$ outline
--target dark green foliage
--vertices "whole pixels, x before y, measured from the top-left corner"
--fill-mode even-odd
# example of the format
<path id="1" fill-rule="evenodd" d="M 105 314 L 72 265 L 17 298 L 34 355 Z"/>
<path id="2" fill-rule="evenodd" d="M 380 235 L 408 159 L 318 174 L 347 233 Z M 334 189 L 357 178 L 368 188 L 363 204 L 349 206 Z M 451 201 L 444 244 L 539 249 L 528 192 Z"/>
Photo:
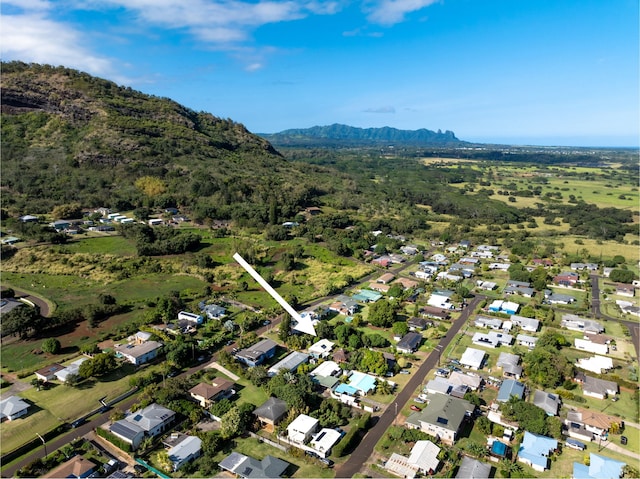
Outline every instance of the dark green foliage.
<path id="1" fill-rule="evenodd" d="M 94 429 L 97 434 L 113 444 L 120 449 L 126 452 L 131 452 L 131 445 L 113 434 L 109 431 L 100 427 Z"/>
<path id="2" fill-rule="evenodd" d="M 324 398 L 320 404 L 319 408 L 310 413 L 311 417 L 317 418 L 319 420 L 321 427 L 330 428 L 345 425 L 351 416 L 351 409 L 343 403 L 332 398 Z"/>
<path id="3" fill-rule="evenodd" d="M 82 363 L 78 371 L 78 375 L 83 378 L 96 377 L 100 377 L 105 375 L 114 370 L 117 366 L 114 352 L 107 353 L 100 353 Z"/>
<path id="4" fill-rule="evenodd" d="M 338 457 L 341 457 L 346 454 L 350 453 L 359 441 L 362 434 L 368 429 L 371 417 L 369 413 L 366 413 L 355 421 L 351 428 L 338 444 L 333 447 L 333 454 Z"/>
<path id="5" fill-rule="evenodd" d="M 610 272 L 609 278 L 611 281 L 623 283 L 631 283 L 635 279 L 635 275 L 632 270 L 620 269 L 615 269 Z"/>
<path id="6" fill-rule="evenodd" d="M 32 307 L 25 305 L 15 308 L 3 315 L 1 325 L 2 331 L 2 335 L 16 335 L 25 338 L 33 332 L 37 331 L 46 324 L 44 320 L 40 315 L 38 306 Z"/>
<path id="7" fill-rule="evenodd" d="M 531 278 L 531 274 L 522 263 L 513 263 L 508 267 L 509 276 L 510 280 L 526 282 L 530 282 Z"/>
<path id="8" fill-rule="evenodd" d="M 121 227 L 121 231 L 124 237 L 135 240 L 137 250 L 139 255 L 144 256 L 149 256 L 175 254 L 180 254 L 190 251 L 196 250 L 200 244 L 200 236 L 194 233 L 185 233 L 178 230 L 167 228 L 155 228 L 145 225 L 132 223 Z"/>
<path id="9" fill-rule="evenodd" d="M 61 347 L 60 341 L 56 338 L 49 338 L 45 340 L 44 340 L 41 347 L 42 351 L 48 353 L 52 354 L 56 354 L 60 351 Z"/>
<path id="10" fill-rule="evenodd" d="M 509 420 L 517 421 L 521 428 L 535 434 L 548 435 L 547 416 L 544 410 L 532 404 L 512 396 L 508 401 L 502 404 L 501 410 L 505 418 Z"/>
<path id="11" fill-rule="evenodd" d="M 391 327 L 396 320 L 397 316 L 397 306 L 393 303 L 382 298 L 381 300 L 377 301 L 369 306 L 369 311 L 368 320 L 371 325 L 381 327 Z"/>

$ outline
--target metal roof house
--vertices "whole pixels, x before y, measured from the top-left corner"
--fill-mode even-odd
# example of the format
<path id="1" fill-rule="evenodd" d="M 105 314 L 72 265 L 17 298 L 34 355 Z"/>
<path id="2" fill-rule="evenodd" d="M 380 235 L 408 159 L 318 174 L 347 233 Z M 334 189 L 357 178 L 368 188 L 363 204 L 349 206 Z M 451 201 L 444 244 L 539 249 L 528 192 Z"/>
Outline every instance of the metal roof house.
<path id="1" fill-rule="evenodd" d="M 269 431 L 273 431 L 275 425 L 277 425 L 286 415 L 288 411 L 288 407 L 285 401 L 283 401 L 274 397 L 270 397 L 267 401 L 253 411 L 253 415 L 255 415 L 261 424 Z"/>
<path id="2" fill-rule="evenodd" d="M 557 440 L 548 437 L 535 434 L 525 431 L 524 436 L 518 454 L 518 461 L 522 462 L 529 465 L 536 471 L 542 472 L 549 468 L 549 455 L 558 448 L 558 444 Z"/>
<path id="3" fill-rule="evenodd" d="M 465 418 L 472 416 L 475 409 L 474 405 L 465 400 L 446 395 L 438 394 L 432 397 L 428 405 L 423 411 L 414 413 L 409 416 L 406 421 L 407 427 L 421 430 L 426 433 L 436 437 L 448 444 L 454 444 Z"/>
<path id="4" fill-rule="evenodd" d="M 460 364 L 471 369 L 476 370 L 481 369 L 485 359 L 486 355 L 484 351 L 473 348 L 467 347 L 460 360 Z"/>
<path id="5" fill-rule="evenodd" d="M 487 479 L 490 477 L 491 467 L 490 465 L 471 458 L 467 456 L 463 456 L 461 464 L 455 477 L 458 479 Z"/>
<path id="6" fill-rule="evenodd" d="M 248 366 L 253 367 L 261 364 L 275 355 L 275 352 L 277 345 L 274 341 L 268 339 L 264 339 L 253 345 L 236 353 L 236 359 Z"/>
<path id="7" fill-rule="evenodd" d="M 573 473 L 572 477 L 575 479 L 619 479 L 623 474 L 623 469 L 626 464 L 623 462 L 614 460 L 607 457 L 598 455 L 590 452 L 589 459 L 589 466 L 576 462 L 573 463 Z"/>
<path id="8" fill-rule="evenodd" d="M 508 402 L 511 396 L 515 396 L 519 399 L 523 399 L 525 388 L 524 384 L 518 381 L 511 379 L 506 379 L 502 384 L 498 392 L 497 401 L 500 402 Z"/>
<path id="9" fill-rule="evenodd" d="M 534 405 L 539 407 L 545 411 L 547 415 L 552 416 L 558 416 L 558 411 L 561 405 L 561 401 L 559 396 L 555 394 L 547 393 L 541 390 L 537 390 L 534 392 L 533 403 Z"/>
<path id="10" fill-rule="evenodd" d="M 409 354 L 415 352 L 419 347 L 421 343 L 423 338 L 421 334 L 416 332 L 409 332 L 404 336 L 403 336 L 396 346 L 397 350 L 402 353 Z"/>
<path id="11" fill-rule="evenodd" d="M 174 472 L 188 462 L 200 456 L 202 451 L 201 447 L 202 443 L 201 439 L 195 436 L 186 436 L 182 441 L 168 450 L 167 452 L 169 459 L 172 463 Z"/>
<path id="12" fill-rule="evenodd" d="M 267 372 L 268 376 L 271 377 L 276 375 L 282 370 L 293 372 L 297 370 L 299 366 L 308 362 L 311 355 L 302 352 L 294 351 L 277 363 L 269 368 Z"/>
<path id="13" fill-rule="evenodd" d="M 27 415 L 29 406 L 30 405 L 17 396 L 10 396 L 0 401 L 0 421 L 6 420 L 11 421 L 23 416 Z"/>
<path id="14" fill-rule="evenodd" d="M 154 437 L 164 432 L 173 421 L 176 412 L 155 403 L 152 404 L 141 410 L 132 413 L 123 419 L 115 422 L 109 426 L 109 431 L 131 445 L 133 449 L 137 448 L 144 437 Z"/>
<path id="15" fill-rule="evenodd" d="M 289 463 L 273 456 L 267 455 L 264 459 L 260 460 L 233 451 L 230 455 L 225 458 L 219 463 L 219 467 L 245 479 L 273 479 L 280 478 L 289 466 Z"/>

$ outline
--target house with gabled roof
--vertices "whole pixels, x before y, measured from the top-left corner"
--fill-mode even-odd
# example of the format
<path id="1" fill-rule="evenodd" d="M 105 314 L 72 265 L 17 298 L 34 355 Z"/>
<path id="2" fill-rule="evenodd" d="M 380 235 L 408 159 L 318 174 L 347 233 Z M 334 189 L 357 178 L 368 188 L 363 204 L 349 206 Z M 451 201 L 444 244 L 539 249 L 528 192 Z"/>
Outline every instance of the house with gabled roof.
<path id="1" fill-rule="evenodd" d="M 605 399 L 609 396 L 615 396 L 619 390 L 619 385 L 615 382 L 592 377 L 579 372 L 576 376 L 576 380 L 582 383 L 583 394 L 592 397 L 600 399 Z"/>
<path id="2" fill-rule="evenodd" d="M 539 390 L 536 389 L 534 393 L 533 402 L 535 406 L 539 407 L 545 411 L 547 415 L 552 416 L 558 416 L 558 411 L 561 405 L 561 400 L 558 395 Z"/>
<path id="3" fill-rule="evenodd" d="M 144 409 L 133 412 L 123 419 L 116 421 L 109 426 L 109 431 L 116 436 L 131 445 L 132 449 L 136 449 L 145 437 L 154 437 L 166 431 L 173 421 L 175 417 L 175 412 L 156 403 L 152 403 Z"/>
<path id="4" fill-rule="evenodd" d="M 195 436 L 185 436 L 182 440 L 172 447 L 167 451 L 168 457 L 172 463 L 173 471 L 176 472 L 185 464 L 199 457 L 202 452 L 202 440 Z"/>
<path id="5" fill-rule="evenodd" d="M 580 281 L 579 274 L 574 272 L 564 272 L 555 276 L 552 281 L 556 284 L 560 286 L 571 287 L 575 287 Z"/>
<path id="6" fill-rule="evenodd" d="M 325 338 L 323 338 L 310 346 L 308 350 L 310 355 L 316 359 L 321 358 L 325 358 L 329 356 L 335 344 L 336 343 L 332 342 Z"/>
<path id="7" fill-rule="evenodd" d="M 163 343 L 151 340 L 138 344 L 126 344 L 115 346 L 116 355 L 120 355 L 129 362 L 135 365 L 139 365 L 147 363 L 153 360 L 159 355 L 163 347 Z"/>
<path id="8" fill-rule="evenodd" d="M 24 416 L 28 414 L 29 404 L 17 396 L 11 396 L 5 398 L 0 401 L 0 421 L 6 420 L 11 421 Z"/>
<path id="9" fill-rule="evenodd" d="M 385 468 L 390 471 L 407 479 L 411 479 L 418 475 L 433 475 L 438 469 L 440 462 L 438 458 L 440 448 L 430 441 L 424 440 L 419 440 L 415 442 L 408 458 L 395 452 L 385 464 Z"/>
<path id="10" fill-rule="evenodd" d="M 253 367 L 261 364 L 275 355 L 277 344 L 273 341 L 269 339 L 263 339 L 253 345 L 241 350 L 236 353 L 235 358 L 249 367 Z"/>
<path id="11" fill-rule="evenodd" d="M 460 364 L 464 366 L 474 370 L 478 370 L 482 368 L 486 355 L 484 351 L 473 348 L 467 347 L 460 360 Z"/>
<path id="12" fill-rule="evenodd" d="M 535 346 L 538 340 L 538 338 L 534 336 L 522 334 L 519 334 L 516 336 L 516 340 L 519 345 L 522 345 L 527 347 L 532 350 Z"/>
<path id="13" fill-rule="evenodd" d="M 60 371 L 65 367 L 57 363 L 53 363 L 38 370 L 34 373 L 36 377 L 41 380 L 46 382 L 55 379 L 55 374 Z"/>
<path id="14" fill-rule="evenodd" d="M 506 352 L 501 352 L 496 363 L 496 367 L 501 368 L 503 372 L 503 376 L 509 378 L 519 379 L 522 375 L 523 368 L 520 364 L 520 356 Z"/>
<path id="15" fill-rule="evenodd" d="M 567 412 L 567 416 L 564 423 L 568 430 L 570 436 L 589 441 L 594 439 L 606 438 L 609 430 L 614 423 L 621 428 L 623 422 L 621 418 L 590 409 L 586 409 L 576 408 Z"/>
<path id="16" fill-rule="evenodd" d="M 423 338 L 420 333 L 410 331 L 405 335 L 403 336 L 401 340 L 397 343 L 396 348 L 400 353 L 410 354 L 416 351 L 419 347 L 421 343 Z"/>
<path id="17" fill-rule="evenodd" d="M 465 374 L 461 372 L 454 371 L 449 375 L 448 382 L 455 387 L 464 386 L 475 391 L 479 389 L 482 384 L 483 379 L 479 376 L 472 376 Z"/>
<path id="18" fill-rule="evenodd" d="M 611 358 L 602 356 L 594 355 L 593 357 L 585 358 L 580 358 L 576 363 L 576 367 L 598 374 L 602 374 L 612 369 L 613 369 L 613 362 Z"/>
<path id="19" fill-rule="evenodd" d="M 469 457 L 467 456 L 463 456 L 458 471 L 456 475 L 456 479 L 487 479 L 490 477 L 491 469 L 490 465 Z"/>
<path id="20" fill-rule="evenodd" d="M 76 455 L 53 469 L 41 477 L 46 478 L 72 478 L 77 479 L 86 478 L 92 475 L 92 474 L 98 467 L 96 463 L 91 460 L 86 458 L 81 455 Z"/>
<path id="21" fill-rule="evenodd" d="M 309 416 L 305 414 L 299 414 L 287 427 L 287 435 L 289 440 L 299 445 L 303 445 L 309 441 L 314 433 L 319 429 L 319 423 L 318 419 Z"/>
<path id="22" fill-rule="evenodd" d="M 494 331 L 490 331 L 487 333 L 482 333 L 478 332 L 473 335 L 472 339 L 472 343 L 476 345 L 487 347 L 494 348 L 498 347 L 502 345 L 510 346 L 513 342 L 513 337 L 510 335 L 505 333 L 501 333 Z"/>
<path id="23" fill-rule="evenodd" d="M 563 314 L 561 322 L 561 326 L 567 329 L 580 332 L 600 334 L 605 332 L 604 326 L 600 323 L 594 320 L 588 319 L 572 314 Z"/>
<path id="24" fill-rule="evenodd" d="M 522 331 L 533 332 L 537 332 L 540 327 L 540 321 L 534 318 L 530 318 L 522 316 L 516 315 L 511 315 L 510 320 L 513 324 L 520 327 Z"/>
<path id="25" fill-rule="evenodd" d="M 543 472 L 549 468 L 549 456 L 558 448 L 558 444 L 557 440 L 544 436 L 525 431 L 523 439 L 518 452 L 518 461 L 522 462 L 529 465 L 535 470 L 539 472 Z"/>
<path id="26" fill-rule="evenodd" d="M 496 330 L 501 330 L 503 322 L 501 319 L 484 316 L 478 316 L 474 322 L 475 326 L 481 328 L 486 328 Z"/>
<path id="27" fill-rule="evenodd" d="M 359 307 L 357 301 L 350 297 L 345 295 L 340 295 L 336 297 L 334 302 L 330 304 L 329 309 L 343 315 L 347 316 L 352 315 L 356 313 Z"/>
<path id="28" fill-rule="evenodd" d="M 513 396 L 519 399 L 523 399 L 525 391 L 525 385 L 518 381 L 512 379 L 508 379 L 503 381 L 500 388 L 498 392 L 497 401 L 500 402 L 507 402 Z"/>
<path id="29" fill-rule="evenodd" d="M 446 395 L 438 394 L 432 397 L 427 407 L 421 411 L 411 414 L 407 419 L 405 424 L 408 428 L 419 429 L 428 434 L 438 438 L 448 444 L 454 444 L 466 418 L 472 417 L 476 406 L 465 400 Z"/>
<path id="30" fill-rule="evenodd" d="M 224 398 L 227 398 L 235 394 L 234 386 L 233 382 L 223 378 L 214 378 L 211 384 L 203 383 L 199 383 L 188 391 L 190 396 L 194 399 L 204 408 L 208 408 L 215 402 Z"/>
<path id="31" fill-rule="evenodd" d="M 295 372 L 301 365 L 305 364 L 309 361 L 310 355 L 308 354 L 297 351 L 293 351 L 288 355 L 277 363 L 270 367 L 267 372 L 268 376 L 271 377 L 277 375 L 280 371 L 284 371 Z"/>
<path id="32" fill-rule="evenodd" d="M 618 479 L 623 476 L 623 471 L 626 463 L 593 453 L 589 453 L 589 464 L 588 466 L 578 462 L 573 462 L 573 470 L 572 479 Z"/>

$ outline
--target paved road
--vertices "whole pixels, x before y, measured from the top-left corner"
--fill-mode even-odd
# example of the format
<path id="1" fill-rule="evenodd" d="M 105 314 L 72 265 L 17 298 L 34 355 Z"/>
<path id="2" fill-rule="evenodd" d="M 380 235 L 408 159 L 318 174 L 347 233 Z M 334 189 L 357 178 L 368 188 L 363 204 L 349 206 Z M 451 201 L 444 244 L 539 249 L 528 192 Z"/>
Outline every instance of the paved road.
<path id="1" fill-rule="evenodd" d="M 372 453 L 375 445 L 386 431 L 392 424 L 396 416 L 396 412 L 402 409 L 422 383 L 427 373 L 437 365 L 440 355 L 451 342 L 478 304 L 484 297 L 478 296 L 471 301 L 458 319 L 454 322 L 444 338 L 440 342 L 419 368 L 396 398 L 377 419 L 376 423 L 368 432 L 346 462 L 336 469 L 336 478 L 350 478 L 360 471 Z"/>
<path id="2" fill-rule="evenodd" d="M 41 316 L 45 317 L 49 317 L 50 311 L 49 304 L 42 298 L 29 293 L 18 289 L 12 288 L 14 290 L 16 299 L 25 299 L 32 302 L 38 306 L 39 306 Z M 2 289 L 8 289 L 3 286 Z"/>
<path id="3" fill-rule="evenodd" d="M 612 321 L 616 321 L 626 326 L 630 332 L 631 338 L 636 350 L 637 359 L 640 363 L 640 323 L 628 321 L 607 316 L 601 313 L 600 304 L 599 275 L 590 275 L 590 277 L 592 288 L 592 303 L 591 305 L 593 314 L 596 319 L 603 318 Z"/>

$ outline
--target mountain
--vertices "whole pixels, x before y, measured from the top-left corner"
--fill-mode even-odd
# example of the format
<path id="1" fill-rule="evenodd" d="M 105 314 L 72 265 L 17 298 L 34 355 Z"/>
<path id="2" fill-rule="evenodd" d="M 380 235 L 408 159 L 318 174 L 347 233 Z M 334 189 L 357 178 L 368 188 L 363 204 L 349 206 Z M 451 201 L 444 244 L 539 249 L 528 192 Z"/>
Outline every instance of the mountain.
<path id="1" fill-rule="evenodd" d="M 391 145 L 398 146 L 454 146 L 462 143 L 451 130 L 443 133 L 440 129 L 436 132 L 427 129 L 409 130 L 401 130 L 389 127 L 375 128 L 361 128 L 338 124 L 326 126 L 316 126 L 306 129 L 291 129 L 272 134 L 261 134 L 259 135 L 278 146 L 387 146 Z"/>
<path id="2" fill-rule="evenodd" d="M 310 179 L 304 167 L 285 160 L 268 141 L 248 131 L 242 124 L 204 112 L 196 112 L 169 99 L 148 95 L 72 69 L 16 62 L 2 63 L 2 76 L 0 80 L 2 113 L 2 172 L 0 183 L 3 193 L 3 207 L 11 214 L 47 214 L 58 204 L 78 203 L 85 207 L 107 206 L 121 211 L 142 206 L 150 207 L 185 206 L 194 216 L 243 219 L 260 224 L 268 221 L 274 210 L 287 215 L 311 205 L 322 183 L 316 178 Z"/>

